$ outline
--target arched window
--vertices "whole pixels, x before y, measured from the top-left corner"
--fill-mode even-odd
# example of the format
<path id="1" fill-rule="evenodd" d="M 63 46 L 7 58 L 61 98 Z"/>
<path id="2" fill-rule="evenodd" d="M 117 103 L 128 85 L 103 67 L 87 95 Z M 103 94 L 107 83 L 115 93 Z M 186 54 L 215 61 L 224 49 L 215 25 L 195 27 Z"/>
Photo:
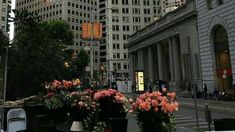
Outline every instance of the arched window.
<path id="1" fill-rule="evenodd" d="M 220 87 L 220 90 L 228 89 L 232 87 L 232 73 L 231 64 L 230 53 L 229 49 L 228 36 L 226 30 L 223 26 L 219 25 L 218 25 L 213 28 L 212 35 L 214 44 L 215 62 L 216 70 L 217 76 L 216 74 L 216 79 L 218 86 L 219 89 Z"/>

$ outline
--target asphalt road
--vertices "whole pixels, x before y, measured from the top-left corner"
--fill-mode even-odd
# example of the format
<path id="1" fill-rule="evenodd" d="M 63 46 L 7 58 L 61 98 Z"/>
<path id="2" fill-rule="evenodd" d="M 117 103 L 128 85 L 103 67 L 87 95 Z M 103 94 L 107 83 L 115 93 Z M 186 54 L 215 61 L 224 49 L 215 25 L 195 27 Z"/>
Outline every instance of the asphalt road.
<path id="1" fill-rule="evenodd" d="M 201 132 L 208 131 L 208 122 L 206 121 L 205 112 L 205 103 L 207 103 L 211 112 L 211 117 L 212 121 L 211 125 L 211 129 L 214 130 L 214 126 L 213 121 L 215 119 L 227 118 L 231 118 L 235 119 L 235 109 L 234 111 L 235 106 L 235 102 L 224 102 L 220 101 L 202 100 L 197 100 L 198 115 L 199 125 L 199 131 Z M 195 107 L 193 99 L 188 99 L 182 98 L 178 100 L 181 104 L 179 111 L 176 113 L 175 114 L 176 121 L 177 125 L 177 132 L 197 132 L 196 117 Z"/>

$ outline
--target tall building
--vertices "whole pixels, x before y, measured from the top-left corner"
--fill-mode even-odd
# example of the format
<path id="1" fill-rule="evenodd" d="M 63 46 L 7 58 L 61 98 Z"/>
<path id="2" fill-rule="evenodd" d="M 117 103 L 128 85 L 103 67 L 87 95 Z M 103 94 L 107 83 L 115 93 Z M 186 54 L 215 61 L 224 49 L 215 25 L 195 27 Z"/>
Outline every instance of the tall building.
<path id="1" fill-rule="evenodd" d="M 137 31 L 141 29 L 155 20 L 157 16 L 163 16 L 167 12 L 172 10 L 167 8 L 177 7 L 183 4 L 185 0 L 179 0 L 181 1 L 175 0 L 159 0 L 103 0 L 99 0 L 100 16 L 100 20 L 103 24 L 103 38 L 101 42 L 100 49 L 100 62 L 106 64 L 107 73 L 106 74 L 109 82 L 114 82 L 118 80 L 127 80 L 129 75 L 128 74 L 128 67 L 129 69 L 128 59 L 127 40 L 130 35 Z"/>
<path id="2" fill-rule="evenodd" d="M 186 3 L 186 0 L 155 0 L 154 3 L 154 5 L 156 5 L 155 9 L 154 9 L 156 13 L 156 19 L 158 19 L 162 17 L 167 14 L 167 13 L 172 11 L 176 9 Z"/>
<path id="3" fill-rule="evenodd" d="M 7 22 L 8 18 L 11 8 L 11 0 L 0 0 L 0 29 L 1 29 L 6 32 L 10 31 L 9 30 L 9 27 Z"/>
<path id="4" fill-rule="evenodd" d="M 30 12 L 38 13 L 39 16 L 41 16 L 43 21 L 65 20 L 69 23 L 70 27 L 74 34 L 74 45 L 67 47 L 74 50 L 74 55 L 78 54 L 80 49 L 83 48 L 87 51 L 88 54 L 93 54 L 94 56 L 94 60 L 93 58 L 94 65 L 89 67 L 88 70 L 89 72 L 92 66 L 95 69 L 97 69 L 99 64 L 99 56 L 98 52 L 99 48 L 99 41 L 90 42 L 92 41 L 82 39 L 82 23 L 85 22 L 93 22 L 98 21 L 98 4 L 96 0 L 16 0 L 16 10 L 22 11 L 23 10 L 27 10 Z M 90 52 L 92 46 L 93 52 Z"/>

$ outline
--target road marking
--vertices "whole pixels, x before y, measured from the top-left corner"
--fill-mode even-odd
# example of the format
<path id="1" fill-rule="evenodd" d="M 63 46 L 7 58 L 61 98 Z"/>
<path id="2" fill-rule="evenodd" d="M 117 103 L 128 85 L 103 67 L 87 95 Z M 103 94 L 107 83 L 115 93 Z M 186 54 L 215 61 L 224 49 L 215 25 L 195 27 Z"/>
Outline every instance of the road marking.
<path id="1" fill-rule="evenodd" d="M 195 119 L 187 120 L 183 120 L 177 121 L 177 120 L 176 118 L 176 123 L 189 122 L 195 122 Z M 200 122 L 202 119 L 199 119 Z"/>
<path id="2" fill-rule="evenodd" d="M 219 109 L 222 110 L 233 111 L 234 113 L 234 110 L 229 108 L 224 108 L 213 106 L 209 106 L 209 108 Z M 188 103 L 180 103 L 182 104 L 194 106 L 194 104 Z M 204 108 L 206 106 L 202 105 L 198 105 L 200 104 L 196 105 Z"/>
<path id="3" fill-rule="evenodd" d="M 203 129 L 204 128 L 208 128 L 208 126 L 200 126 L 199 128 Z M 213 127 L 215 126 L 211 126 L 211 129 L 215 128 Z M 198 127 L 194 127 L 192 128 L 196 128 Z"/>
<path id="4" fill-rule="evenodd" d="M 178 124 L 181 126 L 194 125 L 198 125 L 195 123 L 188 123 L 184 124 Z M 199 122 L 199 125 L 206 124 L 208 123 L 206 122 Z"/>
<path id="5" fill-rule="evenodd" d="M 192 117 L 180 117 L 176 118 L 176 120 L 188 119 L 192 119 Z"/>
<path id="6" fill-rule="evenodd" d="M 183 115 L 173 115 L 173 117 L 177 118 L 178 117 L 186 117 Z"/>

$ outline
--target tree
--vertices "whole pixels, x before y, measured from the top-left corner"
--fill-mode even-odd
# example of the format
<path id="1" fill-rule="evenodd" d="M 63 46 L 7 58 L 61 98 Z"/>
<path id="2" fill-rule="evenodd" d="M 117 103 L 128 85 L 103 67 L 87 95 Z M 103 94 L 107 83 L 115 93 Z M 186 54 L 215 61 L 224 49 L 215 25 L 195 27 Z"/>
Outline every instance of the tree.
<path id="1" fill-rule="evenodd" d="M 17 30 L 16 35 L 12 44 L 13 48 L 9 52 L 9 70 L 8 89 L 7 93 L 8 97 L 24 97 L 39 93 L 40 92 L 44 92 L 44 89 L 42 85 L 46 81 L 51 81 L 54 79 L 63 79 L 66 68 L 64 64 L 68 57 L 68 53 L 64 51 L 66 51 L 66 45 L 73 44 L 73 36 L 72 32 L 69 28 L 69 25 L 65 21 L 45 22 L 41 22 L 38 16 L 32 13 L 25 11 L 20 12 L 16 12 L 16 17 L 14 20 L 17 26 Z"/>
<path id="2" fill-rule="evenodd" d="M 80 76 L 82 80 L 84 80 L 86 75 L 86 70 L 85 70 L 87 65 L 89 64 L 89 57 L 85 50 L 83 49 L 81 49 L 79 53 L 75 62 L 76 62 L 78 71 L 79 71 L 79 76 Z"/>

